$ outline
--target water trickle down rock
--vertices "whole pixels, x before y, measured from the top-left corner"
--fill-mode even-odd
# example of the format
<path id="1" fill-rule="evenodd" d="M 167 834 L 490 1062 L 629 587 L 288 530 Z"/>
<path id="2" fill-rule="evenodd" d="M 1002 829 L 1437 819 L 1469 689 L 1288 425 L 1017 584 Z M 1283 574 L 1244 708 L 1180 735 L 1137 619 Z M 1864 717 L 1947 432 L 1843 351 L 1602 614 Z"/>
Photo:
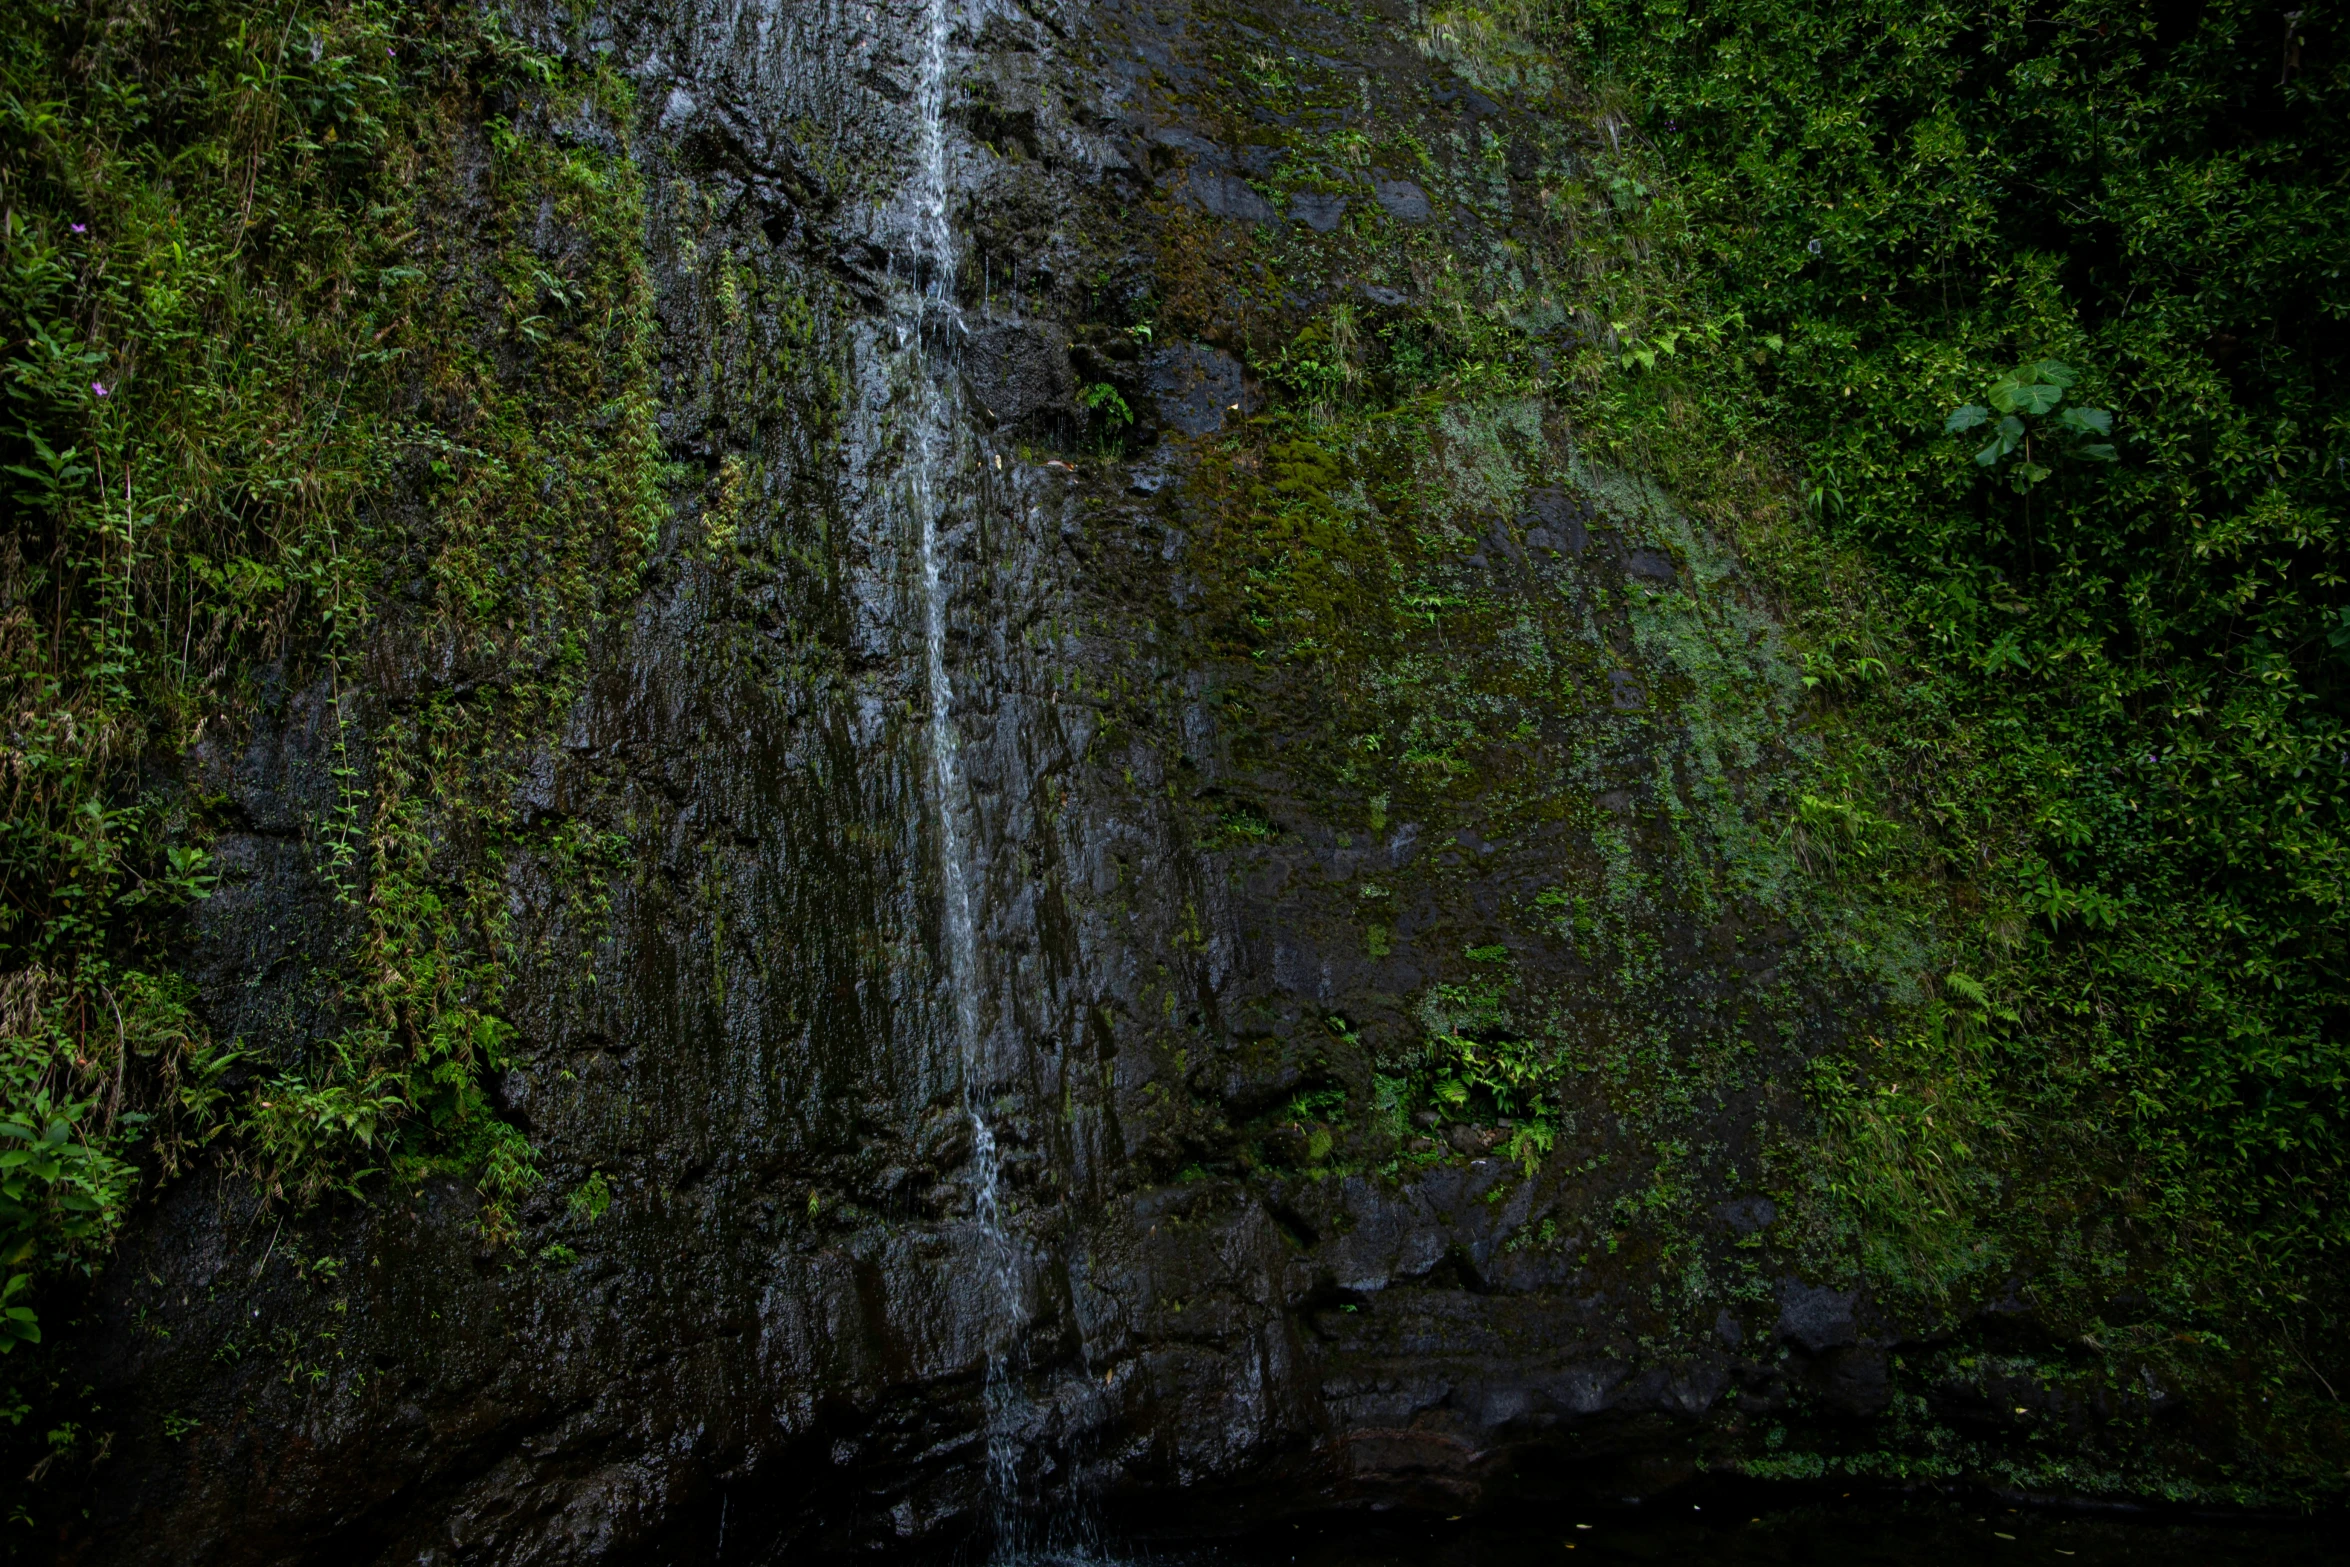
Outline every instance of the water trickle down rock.
<path id="1" fill-rule="evenodd" d="M 991 979 L 980 939 L 973 884 L 978 869 L 949 652 L 953 591 L 945 556 L 954 470 L 969 464 L 955 360 L 966 333 L 957 298 L 958 243 L 951 226 L 945 113 L 954 8 L 950 0 L 931 0 L 919 18 L 915 174 L 908 183 L 914 282 L 895 309 L 911 383 L 905 483 L 907 515 L 916 536 L 930 771 L 943 941 L 963 1111 L 970 1124 L 973 1219 L 989 1274 L 985 1353 L 986 1490 L 1000 1551 L 1018 1530 L 1022 1398 L 1011 1363 L 1026 1311 L 1014 1238 L 1005 1226 L 1002 1170 L 990 1102 L 997 1064 L 990 1058 L 985 1002 Z"/>

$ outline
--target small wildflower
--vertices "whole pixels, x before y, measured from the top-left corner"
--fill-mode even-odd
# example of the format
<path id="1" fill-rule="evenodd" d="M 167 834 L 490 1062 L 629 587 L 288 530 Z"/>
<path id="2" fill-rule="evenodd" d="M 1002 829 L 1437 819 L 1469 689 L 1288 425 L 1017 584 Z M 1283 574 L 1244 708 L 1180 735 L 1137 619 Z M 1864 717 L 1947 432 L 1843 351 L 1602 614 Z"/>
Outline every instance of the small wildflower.
<path id="1" fill-rule="evenodd" d="M 92 381 L 91 386 L 92 390 L 97 397 L 104 398 L 109 395 L 108 389 L 102 382 Z"/>
<path id="2" fill-rule="evenodd" d="M 81 234 L 86 232 L 86 225 L 78 222 L 69 224 L 72 233 L 77 234 Z"/>

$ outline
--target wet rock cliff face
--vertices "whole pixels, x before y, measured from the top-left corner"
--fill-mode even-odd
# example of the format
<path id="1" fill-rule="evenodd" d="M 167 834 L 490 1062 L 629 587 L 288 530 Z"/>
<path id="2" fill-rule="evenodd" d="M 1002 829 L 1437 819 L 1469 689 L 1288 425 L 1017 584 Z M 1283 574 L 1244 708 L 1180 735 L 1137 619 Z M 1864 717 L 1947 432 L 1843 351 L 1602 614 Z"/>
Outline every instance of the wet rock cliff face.
<path id="1" fill-rule="evenodd" d="M 1804 1060 L 1886 997 L 1867 945 L 1807 906 L 1807 865 L 1782 828 L 1805 757 L 1801 682 L 1729 547 L 1599 450 L 1542 392 L 1547 363 L 1599 328 L 1557 193 L 1618 127 L 1543 61 L 1474 69 L 1402 7 L 1167 1 L 692 3 L 517 25 L 550 54 L 605 53 L 635 86 L 634 124 L 515 122 L 523 134 L 624 144 L 645 175 L 665 457 L 684 471 L 641 598 L 528 768 L 513 810 L 618 845 L 591 887 L 520 851 L 509 860 L 511 1061 L 498 1095 L 543 1173 L 516 1245 L 483 1251 L 472 1192 L 456 1180 L 265 1212 L 236 1177 L 182 1182 L 131 1234 L 86 1330 L 102 1396 L 127 1433 L 101 1475 L 77 1558 L 94 1561 L 733 1559 L 961 1537 L 1035 1507 L 1116 1518 L 1173 1494 L 1204 1524 L 1332 1503 L 1462 1504 L 1572 1481 L 1640 1491 L 1762 1437 L 1880 1415 L 1896 1336 L 1809 1207 Z M 324 696 L 292 689 L 194 760 L 236 813 L 190 958 L 218 1034 L 290 1050 L 333 1011 L 315 976 L 341 921 L 299 819 L 332 796 Z M 1414 347 L 1446 321 L 1510 334 L 1485 388 L 1423 398 Z M 388 632 L 367 677 L 379 716 L 437 677 Z"/>

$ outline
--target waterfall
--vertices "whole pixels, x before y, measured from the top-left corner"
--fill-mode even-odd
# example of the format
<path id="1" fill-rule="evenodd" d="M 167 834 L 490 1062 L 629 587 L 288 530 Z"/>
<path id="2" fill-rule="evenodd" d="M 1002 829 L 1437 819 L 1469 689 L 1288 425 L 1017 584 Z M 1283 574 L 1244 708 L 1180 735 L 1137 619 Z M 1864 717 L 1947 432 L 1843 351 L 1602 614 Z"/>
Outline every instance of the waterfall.
<path id="1" fill-rule="evenodd" d="M 972 1134 L 974 1216 L 992 1266 L 993 1316 L 987 1332 L 985 1398 L 988 1499 L 1000 1553 L 1011 1554 L 1019 1523 L 1017 1501 L 1020 1448 L 1014 1428 L 1018 1399 L 1008 1363 L 1024 1310 L 1010 1237 L 1003 1224 L 999 1153 L 983 1099 L 987 1066 L 981 996 L 985 982 L 976 931 L 969 794 L 962 772 L 947 649 L 951 591 L 941 559 L 941 525 L 960 432 L 960 403 L 953 384 L 955 343 L 964 329 L 956 299 L 957 253 L 950 222 L 944 122 L 951 0 L 928 0 L 918 63 L 916 170 L 913 183 L 915 288 L 899 307 L 900 343 L 912 370 L 914 424 L 907 495 L 917 534 L 928 708 L 927 736 L 943 909 L 942 918 L 965 1114 Z"/>

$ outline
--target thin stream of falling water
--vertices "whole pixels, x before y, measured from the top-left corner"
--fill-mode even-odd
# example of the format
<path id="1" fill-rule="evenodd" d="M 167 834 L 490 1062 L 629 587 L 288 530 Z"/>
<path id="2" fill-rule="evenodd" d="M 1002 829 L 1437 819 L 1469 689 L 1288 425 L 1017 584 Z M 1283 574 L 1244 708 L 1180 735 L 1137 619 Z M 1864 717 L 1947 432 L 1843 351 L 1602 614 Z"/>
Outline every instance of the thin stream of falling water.
<path id="1" fill-rule="evenodd" d="M 965 1111 L 971 1125 L 975 1218 L 993 1262 L 996 1312 L 986 1346 L 987 1487 L 1000 1553 L 1015 1550 L 1019 1448 L 1011 1427 L 1016 1395 L 1007 1364 L 1022 1310 L 1010 1239 L 1002 1223 L 999 1151 L 982 1103 L 985 1071 L 980 964 L 972 893 L 968 799 L 961 772 L 947 652 L 950 589 L 943 570 L 940 531 L 944 484 L 953 472 L 957 409 L 947 377 L 951 364 L 929 362 L 933 344 L 950 352 L 962 325 L 956 298 L 956 246 L 949 222 L 944 121 L 950 20 L 947 0 L 929 0 L 919 71 L 916 206 L 917 289 L 911 318 L 900 318 L 901 343 L 914 366 L 915 431 L 908 489 L 918 528 L 932 783 L 936 801 L 944 925 Z"/>

